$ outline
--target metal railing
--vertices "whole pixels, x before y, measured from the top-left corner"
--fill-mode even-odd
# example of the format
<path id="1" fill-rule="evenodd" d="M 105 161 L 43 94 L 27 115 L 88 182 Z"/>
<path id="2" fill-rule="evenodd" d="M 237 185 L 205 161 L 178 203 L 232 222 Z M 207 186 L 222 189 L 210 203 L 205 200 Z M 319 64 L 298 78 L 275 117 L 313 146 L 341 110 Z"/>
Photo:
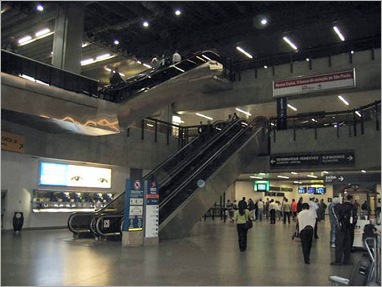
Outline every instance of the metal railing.
<path id="1" fill-rule="evenodd" d="M 273 133 L 274 143 L 276 140 L 277 131 L 288 129 L 289 130 L 293 129 L 293 138 L 296 142 L 296 131 L 303 129 L 313 129 L 315 134 L 315 139 L 317 139 L 317 129 L 326 128 L 335 128 L 337 138 L 340 138 L 340 129 L 347 128 L 349 136 L 363 135 L 365 132 L 365 122 L 375 121 L 375 130 L 380 131 L 381 111 L 381 101 L 376 101 L 369 104 L 355 109 L 335 112 L 319 112 L 305 113 L 287 117 L 285 129 L 279 129 L 277 125 L 277 118 L 274 117 L 270 118 L 270 131 Z"/>

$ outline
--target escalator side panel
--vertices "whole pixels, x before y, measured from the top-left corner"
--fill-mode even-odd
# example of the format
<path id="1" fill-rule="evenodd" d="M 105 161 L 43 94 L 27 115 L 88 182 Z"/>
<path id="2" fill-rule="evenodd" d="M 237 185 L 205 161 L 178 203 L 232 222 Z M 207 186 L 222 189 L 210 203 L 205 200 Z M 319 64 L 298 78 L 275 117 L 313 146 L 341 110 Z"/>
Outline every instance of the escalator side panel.
<path id="1" fill-rule="evenodd" d="M 240 174 L 244 171 L 245 167 L 253 161 L 258 154 L 260 145 L 265 141 L 261 126 L 239 149 L 206 180 L 204 188 L 197 188 L 193 194 L 177 208 L 177 210 L 160 223 L 159 235 L 161 239 L 181 238 L 190 235 L 194 226 L 204 214 L 216 201 L 235 181 Z M 196 177 L 194 180 L 197 181 Z"/>

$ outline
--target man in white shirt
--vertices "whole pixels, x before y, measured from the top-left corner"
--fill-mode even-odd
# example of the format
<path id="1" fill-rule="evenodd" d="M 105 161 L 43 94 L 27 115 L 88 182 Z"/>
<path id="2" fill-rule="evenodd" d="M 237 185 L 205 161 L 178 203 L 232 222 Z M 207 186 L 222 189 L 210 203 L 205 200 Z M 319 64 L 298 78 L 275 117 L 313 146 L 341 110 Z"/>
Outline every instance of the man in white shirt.
<path id="1" fill-rule="evenodd" d="M 310 252 L 312 244 L 313 238 L 313 234 L 314 226 L 316 221 L 316 217 L 315 213 L 311 212 L 310 208 L 308 203 L 303 203 L 302 206 L 302 211 L 298 213 L 297 217 L 299 230 L 301 241 L 302 250 L 305 264 L 310 264 Z"/>
<path id="2" fill-rule="evenodd" d="M 317 239 L 319 238 L 317 234 L 317 226 L 318 218 L 317 214 L 318 210 L 318 205 L 315 201 L 315 198 L 313 197 L 309 199 L 309 205 L 310 209 L 309 210 L 315 215 L 316 221 L 314 227 L 314 238 Z"/>
<path id="3" fill-rule="evenodd" d="M 176 50 L 172 57 L 172 63 L 175 64 L 181 61 L 181 56 L 178 52 L 177 50 Z"/>

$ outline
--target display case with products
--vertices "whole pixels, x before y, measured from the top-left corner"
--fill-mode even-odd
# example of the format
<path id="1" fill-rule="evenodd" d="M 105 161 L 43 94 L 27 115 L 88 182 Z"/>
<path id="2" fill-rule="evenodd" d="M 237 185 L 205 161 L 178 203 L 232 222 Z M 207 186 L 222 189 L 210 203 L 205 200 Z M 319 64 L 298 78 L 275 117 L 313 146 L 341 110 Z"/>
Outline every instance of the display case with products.
<path id="1" fill-rule="evenodd" d="M 32 205 L 33 212 L 63 212 L 86 211 L 93 211 L 100 208 L 104 206 L 114 199 L 117 195 L 117 193 L 106 192 L 76 191 L 59 190 L 39 189 L 33 190 Z"/>

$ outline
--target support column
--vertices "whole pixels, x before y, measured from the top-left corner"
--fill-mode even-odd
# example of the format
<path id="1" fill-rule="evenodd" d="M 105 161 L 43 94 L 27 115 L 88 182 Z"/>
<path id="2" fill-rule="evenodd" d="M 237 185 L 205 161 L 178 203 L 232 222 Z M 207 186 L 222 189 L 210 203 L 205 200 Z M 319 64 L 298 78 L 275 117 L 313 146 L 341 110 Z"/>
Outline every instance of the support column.
<path id="1" fill-rule="evenodd" d="M 52 63 L 55 67 L 78 74 L 81 74 L 81 61 L 82 41 L 84 26 L 85 10 L 82 3 L 64 2 L 59 2 L 58 9 L 55 25 L 55 29 L 53 47 L 53 52 Z"/>

